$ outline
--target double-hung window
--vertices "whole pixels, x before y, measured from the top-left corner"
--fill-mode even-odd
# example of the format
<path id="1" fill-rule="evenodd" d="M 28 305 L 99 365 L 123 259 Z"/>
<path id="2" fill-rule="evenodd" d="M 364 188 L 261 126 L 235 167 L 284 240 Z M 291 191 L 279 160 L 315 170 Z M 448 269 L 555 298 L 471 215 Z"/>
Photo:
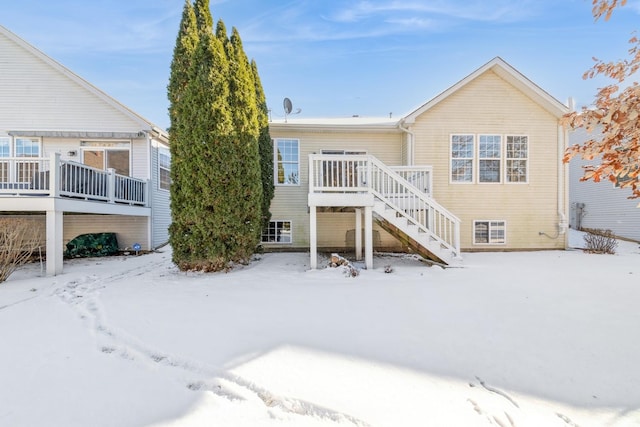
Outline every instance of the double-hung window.
<path id="1" fill-rule="evenodd" d="M 451 181 L 459 183 L 472 183 L 473 181 L 474 144 L 474 135 L 452 135 L 451 144 Z"/>
<path id="2" fill-rule="evenodd" d="M 40 171 L 40 162 L 39 158 L 41 153 L 40 138 L 16 137 L 14 141 L 14 148 L 15 152 L 14 156 L 20 159 L 16 162 L 15 175 L 17 182 L 28 182 Z M 28 158 L 34 158 L 31 160 Z"/>
<path id="3" fill-rule="evenodd" d="M 0 182 L 16 182 L 21 183 L 30 182 L 33 178 L 41 169 L 41 143 L 39 138 L 23 137 L 0 136 Z"/>
<path id="4" fill-rule="evenodd" d="M 479 135 L 478 159 L 479 182 L 483 183 L 487 182 L 500 183 L 501 169 L 500 165 L 501 161 L 501 139 L 500 135 Z"/>
<path id="5" fill-rule="evenodd" d="M 169 148 L 164 147 L 158 147 L 158 166 L 159 184 L 159 188 L 165 190 L 169 190 L 171 182 L 170 175 L 171 157 Z"/>
<path id="6" fill-rule="evenodd" d="M 451 147 L 450 182 L 455 183 L 503 183 L 528 183 L 528 155 L 529 149 L 527 136 L 517 135 L 482 134 L 478 135 L 470 134 L 452 134 L 451 139 Z"/>
<path id="7" fill-rule="evenodd" d="M 276 185 L 300 185 L 299 168 L 299 139 L 274 139 L 274 165 L 275 169 L 274 174 Z"/>
<path id="8" fill-rule="evenodd" d="M 512 183 L 525 183 L 528 179 L 528 140 L 527 136 L 511 136 L 506 136 L 506 181 Z"/>
<path id="9" fill-rule="evenodd" d="M 10 164 L 9 160 L 4 160 L 11 156 L 11 138 L 2 136 L 0 139 L 0 182 L 9 182 L 9 174 Z"/>

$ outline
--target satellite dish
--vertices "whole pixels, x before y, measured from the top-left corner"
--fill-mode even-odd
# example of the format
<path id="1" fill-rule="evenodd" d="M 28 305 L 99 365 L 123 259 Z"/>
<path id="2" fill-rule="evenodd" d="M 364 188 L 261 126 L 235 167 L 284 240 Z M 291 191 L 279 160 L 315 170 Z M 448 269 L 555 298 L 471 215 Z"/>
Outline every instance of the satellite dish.
<path id="1" fill-rule="evenodd" d="M 283 101 L 283 103 L 285 114 L 290 114 L 292 110 L 293 106 L 291 101 L 289 98 L 285 97 Z"/>
<path id="2" fill-rule="evenodd" d="M 296 111 L 292 113 L 293 107 L 292 102 L 289 98 L 285 97 L 283 101 L 283 105 L 284 109 L 285 123 L 287 122 L 287 116 L 290 114 L 298 114 L 302 111 L 301 110 L 300 108 L 296 109 Z"/>

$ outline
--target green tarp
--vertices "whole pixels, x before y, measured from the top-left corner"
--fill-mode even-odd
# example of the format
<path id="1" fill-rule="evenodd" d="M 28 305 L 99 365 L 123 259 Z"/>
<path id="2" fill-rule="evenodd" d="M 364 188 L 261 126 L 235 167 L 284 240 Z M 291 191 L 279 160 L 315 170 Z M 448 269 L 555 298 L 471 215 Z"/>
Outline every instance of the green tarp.
<path id="1" fill-rule="evenodd" d="M 66 244 L 65 256 L 69 258 L 88 257 L 96 257 L 113 255 L 118 253 L 118 244 L 116 234 L 112 232 L 105 232 L 103 233 L 91 233 L 79 235 Z"/>

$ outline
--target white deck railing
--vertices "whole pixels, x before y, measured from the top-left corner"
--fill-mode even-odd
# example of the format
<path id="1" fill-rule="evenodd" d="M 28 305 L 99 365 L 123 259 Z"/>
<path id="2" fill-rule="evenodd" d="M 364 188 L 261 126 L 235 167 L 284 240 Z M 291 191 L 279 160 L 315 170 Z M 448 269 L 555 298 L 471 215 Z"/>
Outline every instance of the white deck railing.
<path id="1" fill-rule="evenodd" d="M 311 154 L 309 165 L 309 193 L 355 193 L 370 192 L 385 203 L 442 244 L 450 248 L 459 254 L 460 248 L 460 220 L 430 197 L 432 185 L 431 169 L 427 167 L 389 167 L 371 155 L 323 155 Z"/>
<path id="2" fill-rule="evenodd" d="M 147 181 L 117 174 L 112 168 L 106 171 L 94 168 L 76 162 L 60 160 L 60 154 L 56 153 L 49 158 L 0 157 L 0 196 L 5 195 L 17 196 L 64 197 L 80 198 L 86 200 L 147 206 Z"/>

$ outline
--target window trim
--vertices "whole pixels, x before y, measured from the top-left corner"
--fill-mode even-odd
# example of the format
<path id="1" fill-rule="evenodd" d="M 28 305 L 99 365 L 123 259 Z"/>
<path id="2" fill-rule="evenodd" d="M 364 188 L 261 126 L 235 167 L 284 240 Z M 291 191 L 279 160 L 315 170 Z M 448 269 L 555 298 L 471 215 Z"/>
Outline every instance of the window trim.
<path id="1" fill-rule="evenodd" d="M 482 245 L 495 246 L 499 245 L 502 246 L 507 244 L 507 224 L 506 220 L 500 220 L 494 219 L 492 220 L 473 220 L 473 226 L 472 231 L 473 245 Z M 479 223 L 487 223 L 487 242 L 478 242 L 476 239 L 476 228 Z M 496 223 L 495 227 L 500 227 L 499 223 L 503 224 L 501 226 L 504 232 L 502 241 L 492 241 L 491 230 L 492 232 L 492 223 Z"/>
<path id="2" fill-rule="evenodd" d="M 449 183 L 458 185 L 460 184 L 467 185 L 471 184 L 475 184 L 476 164 L 476 155 L 475 157 L 476 149 L 476 134 L 470 133 L 452 133 L 449 137 Z M 463 157 L 453 157 L 453 140 L 454 136 L 468 136 L 472 137 L 471 143 L 473 147 L 473 154 L 471 158 Z M 453 159 L 464 160 L 471 160 L 471 181 L 458 181 L 453 179 Z"/>
<path id="3" fill-rule="evenodd" d="M 300 145 L 300 138 L 272 138 L 274 149 L 274 158 L 273 162 L 274 168 L 274 186 L 282 187 L 297 186 L 301 186 L 301 168 Z M 278 156 L 278 143 L 281 141 L 295 141 L 297 145 L 297 162 L 288 162 L 282 161 L 282 164 L 297 164 L 297 175 L 298 173 L 297 183 L 290 183 L 286 182 L 280 183 L 278 181 L 278 169 L 279 165 Z"/>
<path id="4" fill-rule="evenodd" d="M 449 136 L 449 184 L 487 184 L 491 185 L 502 184 L 530 184 L 530 159 L 531 148 L 530 137 L 528 134 L 506 133 L 488 133 L 451 133 Z M 480 157 L 480 139 L 484 136 L 496 136 L 500 138 L 500 153 L 499 157 Z M 495 160 L 499 161 L 500 168 L 499 173 L 499 181 L 481 181 L 480 170 L 480 160 Z M 473 157 L 454 157 L 453 152 L 454 137 L 473 137 Z M 453 179 L 453 160 L 471 160 L 471 180 L 465 181 L 457 181 Z M 526 157 L 507 157 L 507 145 L 509 137 L 520 138 L 526 139 Z M 510 181 L 508 171 L 508 162 L 520 160 L 525 161 L 525 176 L 523 181 Z"/>
<path id="5" fill-rule="evenodd" d="M 132 145 L 131 141 L 122 140 L 118 141 L 98 141 L 84 140 L 80 142 L 80 148 L 81 154 L 80 161 L 85 165 L 85 151 L 101 151 L 105 152 L 104 162 L 104 170 L 106 171 L 108 168 L 106 163 L 107 159 L 106 154 L 107 151 L 128 151 L 128 161 L 129 175 L 130 177 L 134 176 L 133 171 Z"/>
<path id="6" fill-rule="evenodd" d="M 503 175 L 505 171 L 506 165 L 503 161 L 503 146 L 502 139 L 503 135 L 501 134 L 482 133 L 477 135 L 477 184 L 503 184 Z M 481 171 L 480 162 L 483 160 L 498 161 L 499 168 L 498 169 L 498 181 L 481 181 Z M 499 137 L 498 143 L 499 147 L 498 157 L 481 157 L 481 141 L 482 137 Z M 503 165 L 505 166 L 503 169 Z"/>
<path id="7" fill-rule="evenodd" d="M 12 149 L 12 157 L 36 158 L 42 158 L 42 139 L 39 137 L 24 137 L 14 137 L 12 142 L 10 142 L 10 152 Z M 38 154 L 35 156 L 19 156 L 17 153 L 17 144 L 19 140 L 28 140 L 33 143 L 37 143 L 38 150 Z"/>
<path id="8" fill-rule="evenodd" d="M 158 186 L 158 190 L 165 191 L 170 191 L 171 185 L 171 180 L 170 176 L 171 170 L 171 155 L 169 147 L 159 146 L 157 148 L 158 157 L 157 160 Z M 162 186 L 162 181 L 161 176 L 163 168 L 169 175 L 169 180 L 168 185 L 166 188 Z M 163 167 L 161 160 L 161 151 L 166 151 L 169 160 L 168 167 Z"/>
<path id="9" fill-rule="evenodd" d="M 530 158 L 530 139 L 528 134 L 505 134 L 504 145 L 504 180 L 505 184 L 529 184 Z M 527 156 L 524 158 L 513 158 L 507 157 L 508 149 L 507 151 L 508 137 L 522 137 L 526 138 L 527 148 Z M 510 160 L 526 160 L 526 166 L 525 181 L 509 181 L 509 177 L 508 172 L 507 165 Z"/>
<path id="10" fill-rule="evenodd" d="M 271 224 L 274 223 L 279 224 L 289 223 L 289 241 L 278 241 L 278 233 L 282 226 L 278 227 L 276 224 L 274 227 L 274 233 L 273 237 L 277 240 L 271 241 L 269 240 L 264 240 L 266 236 L 267 239 L 271 236 L 267 230 L 263 230 L 261 234 L 261 243 L 264 244 L 287 245 L 293 244 L 293 222 L 294 221 L 290 220 L 273 219 L 269 221 L 269 229 L 271 229 Z"/>

